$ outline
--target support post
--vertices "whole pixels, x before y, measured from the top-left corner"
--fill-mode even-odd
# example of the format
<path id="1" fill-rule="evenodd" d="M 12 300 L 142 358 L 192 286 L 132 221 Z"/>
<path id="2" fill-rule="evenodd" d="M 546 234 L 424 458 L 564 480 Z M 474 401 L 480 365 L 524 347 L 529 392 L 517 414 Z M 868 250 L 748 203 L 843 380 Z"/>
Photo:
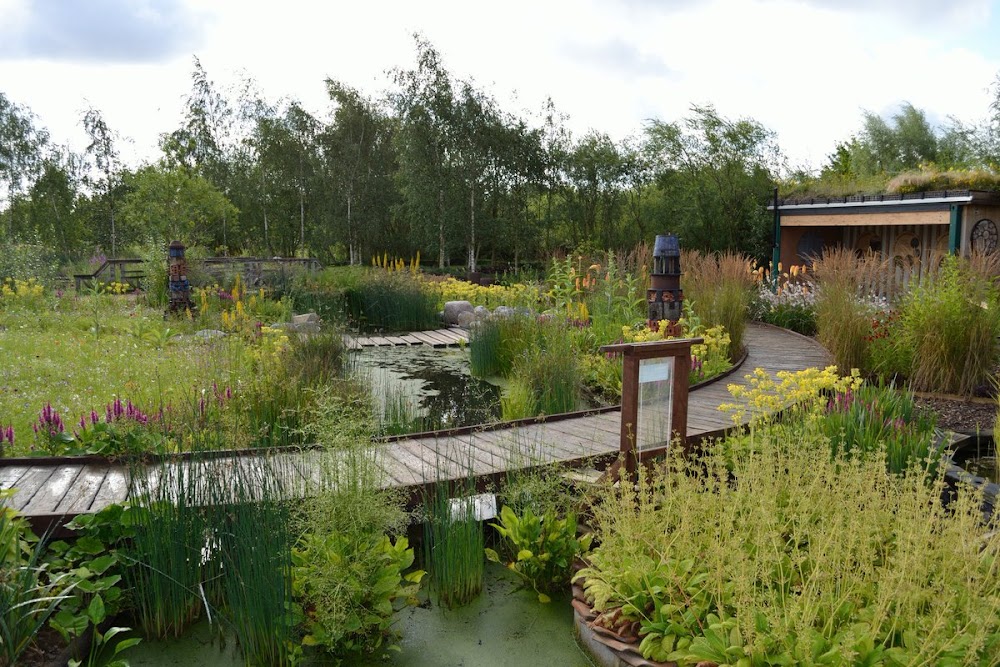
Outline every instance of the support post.
<path id="1" fill-rule="evenodd" d="M 602 346 L 599 351 L 606 353 L 621 354 L 623 359 L 622 411 L 620 430 L 620 451 L 627 478 L 632 483 L 638 482 L 638 465 L 641 460 L 666 451 L 672 441 L 679 443 L 686 456 L 689 452 L 687 441 L 687 409 L 691 346 L 704 342 L 702 338 L 672 339 L 639 343 L 627 343 Z M 671 359 L 672 363 L 670 399 L 670 431 L 665 442 L 649 443 L 643 448 L 641 436 L 652 437 L 652 434 L 642 434 L 639 422 L 640 405 L 641 365 L 642 360 Z"/>

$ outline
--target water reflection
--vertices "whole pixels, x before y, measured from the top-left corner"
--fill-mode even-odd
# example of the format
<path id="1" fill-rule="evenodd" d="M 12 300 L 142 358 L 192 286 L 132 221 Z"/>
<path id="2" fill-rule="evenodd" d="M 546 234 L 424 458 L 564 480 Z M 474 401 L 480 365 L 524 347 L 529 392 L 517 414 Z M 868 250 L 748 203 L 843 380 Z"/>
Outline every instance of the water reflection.
<path id="1" fill-rule="evenodd" d="M 355 370 L 368 378 L 383 414 L 392 417 L 404 411 L 399 407 L 404 404 L 411 417 L 420 417 L 423 431 L 488 423 L 499 419 L 501 388 L 495 383 L 471 376 L 467 350 L 454 348 L 438 349 L 425 346 L 399 347 L 366 348 L 352 353 Z"/>

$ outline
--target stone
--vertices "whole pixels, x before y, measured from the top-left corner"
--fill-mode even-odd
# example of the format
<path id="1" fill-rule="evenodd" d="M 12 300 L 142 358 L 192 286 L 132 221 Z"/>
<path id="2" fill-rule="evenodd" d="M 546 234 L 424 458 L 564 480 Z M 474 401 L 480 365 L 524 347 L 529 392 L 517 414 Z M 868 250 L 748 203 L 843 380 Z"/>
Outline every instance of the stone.
<path id="1" fill-rule="evenodd" d="M 224 337 L 228 334 L 220 330 L 207 329 L 197 331 L 194 335 L 195 336 L 202 339 L 212 339 Z"/>
<path id="2" fill-rule="evenodd" d="M 292 316 L 292 325 L 310 324 L 314 324 L 318 326 L 320 322 L 319 316 L 314 312 Z"/>
<path id="3" fill-rule="evenodd" d="M 473 313 L 474 309 L 470 302 L 466 301 L 450 301 L 445 303 L 444 308 L 444 321 L 448 324 L 455 325 L 459 323 L 458 318 L 459 314 L 465 312 Z"/>
<path id="4" fill-rule="evenodd" d="M 475 313 L 470 311 L 466 311 L 459 313 L 457 324 L 463 328 L 468 328 L 478 321 Z"/>
<path id="5" fill-rule="evenodd" d="M 507 318 L 515 316 L 517 312 L 513 307 L 501 305 L 496 308 L 493 313 L 493 317 L 503 318 Z"/>
<path id="6" fill-rule="evenodd" d="M 490 311 L 487 307 L 479 305 L 475 307 L 473 311 L 477 319 L 482 319 L 486 318 L 490 316 Z"/>

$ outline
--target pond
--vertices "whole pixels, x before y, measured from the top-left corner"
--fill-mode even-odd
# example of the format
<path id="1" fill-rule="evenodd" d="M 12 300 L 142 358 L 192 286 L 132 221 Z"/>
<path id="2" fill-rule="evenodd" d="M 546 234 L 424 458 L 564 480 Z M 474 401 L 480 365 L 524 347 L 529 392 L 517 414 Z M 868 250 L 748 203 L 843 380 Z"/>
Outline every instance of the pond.
<path id="1" fill-rule="evenodd" d="M 500 564 L 487 563 L 484 591 L 478 598 L 465 607 L 449 610 L 427 600 L 425 590 L 422 594 L 423 605 L 406 609 L 397 614 L 396 629 L 402 633 L 401 650 L 349 663 L 365 667 L 385 666 L 400 667 L 520 667 L 524 665 L 557 665 L 561 667 L 591 667 L 592 663 L 579 648 L 574 639 L 573 614 L 568 595 L 555 597 L 550 604 L 539 604 L 533 591 L 517 588 L 520 580 Z M 143 642 L 123 655 L 133 667 L 173 666 L 196 667 L 236 667 L 244 664 L 234 641 L 228 641 L 222 647 L 207 622 L 200 622 L 180 640 L 165 642 Z"/>
<path id="2" fill-rule="evenodd" d="M 368 378 L 379 408 L 391 432 L 409 432 L 433 430 L 489 423 L 499 420 L 501 415 L 500 401 L 501 391 L 500 380 L 492 377 L 489 381 L 471 376 L 468 350 L 456 348 L 434 348 L 427 346 L 368 347 L 351 353 L 352 372 Z"/>

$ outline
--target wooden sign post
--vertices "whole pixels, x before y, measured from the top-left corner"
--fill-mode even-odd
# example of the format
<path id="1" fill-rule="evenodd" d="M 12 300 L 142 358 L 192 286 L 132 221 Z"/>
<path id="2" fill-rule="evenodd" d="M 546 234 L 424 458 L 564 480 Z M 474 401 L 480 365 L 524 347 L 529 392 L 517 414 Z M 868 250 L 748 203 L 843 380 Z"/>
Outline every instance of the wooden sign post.
<path id="1" fill-rule="evenodd" d="M 606 353 L 621 354 L 623 358 L 622 406 L 620 448 L 627 476 L 633 483 L 638 481 L 638 464 L 640 460 L 659 452 L 665 452 L 672 441 L 678 441 L 686 451 L 688 387 L 691 364 L 691 346 L 703 342 L 703 338 L 688 338 L 601 346 L 600 351 Z"/>

